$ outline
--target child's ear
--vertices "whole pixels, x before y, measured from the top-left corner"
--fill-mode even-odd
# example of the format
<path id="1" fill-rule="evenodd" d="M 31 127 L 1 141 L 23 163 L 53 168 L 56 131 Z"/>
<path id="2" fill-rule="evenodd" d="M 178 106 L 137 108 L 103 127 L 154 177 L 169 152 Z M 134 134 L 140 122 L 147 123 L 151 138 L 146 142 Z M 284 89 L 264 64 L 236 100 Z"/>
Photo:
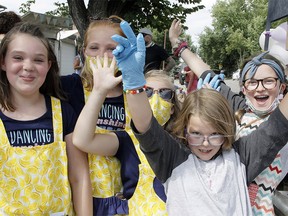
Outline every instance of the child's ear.
<path id="1" fill-rule="evenodd" d="M 283 94 L 286 88 L 286 84 L 282 83 L 280 87 L 280 94 Z"/>
<path id="2" fill-rule="evenodd" d="M 2 71 L 6 71 L 6 65 L 4 60 L 1 65 L 1 67 Z"/>
<path id="3" fill-rule="evenodd" d="M 246 90 L 242 85 L 241 90 L 246 97 Z"/>
<path id="4" fill-rule="evenodd" d="M 49 71 L 52 65 L 52 61 L 49 61 L 48 64 L 49 69 L 47 70 Z"/>

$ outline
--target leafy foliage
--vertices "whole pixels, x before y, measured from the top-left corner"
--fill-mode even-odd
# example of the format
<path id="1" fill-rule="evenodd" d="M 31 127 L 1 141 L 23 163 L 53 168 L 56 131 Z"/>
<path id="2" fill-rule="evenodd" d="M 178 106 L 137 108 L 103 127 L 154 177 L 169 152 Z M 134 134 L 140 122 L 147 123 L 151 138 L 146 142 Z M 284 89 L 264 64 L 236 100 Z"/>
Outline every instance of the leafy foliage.
<path id="1" fill-rule="evenodd" d="M 97 1 L 89 0 L 87 9 L 83 0 L 67 0 L 68 2 L 70 14 L 76 26 L 79 31 L 81 36 L 83 36 L 86 28 L 89 23 L 89 17 L 107 17 L 111 15 L 117 15 L 121 17 L 126 20 L 129 20 L 134 28 L 137 30 L 142 27 L 150 26 L 154 29 L 161 31 L 168 29 L 172 21 L 176 17 L 184 22 L 186 18 L 187 14 L 195 12 L 205 7 L 203 5 L 199 5 L 201 2 L 201 0 L 174 0 L 172 4 L 169 0 L 161 0 L 163 1 L 155 0 L 112 0 L 108 1 L 108 0 Z M 193 5 L 197 4 L 197 6 L 190 6 Z"/>
<path id="2" fill-rule="evenodd" d="M 46 12 L 46 14 L 56 16 L 66 17 L 70 17 L 68 4 L 66 3 L 55 2 L 54 4 L 57 8 L 55 10 Z"/>
<path id="3" fill-rule="evenodd" d="M 225 71 L 233 71 L 240 67 L 244 59 L 245 59 L 256 52 L 260 52 L 261 49 L 258 43 L 260 34 L 265 30 L 265 26 L 268 7 L 268 0 L 218 0 L 216 4 L 213 6 L 212 10 L 213 24 L 212 22 L 213 29 L 206 28 L 200 38 L 199 43 L 201 48 L 199 54 L 212 68 L 217 68 L 219 64 L 223 64 Z"/>
<path id="4" fill-rule="evenodd" d="M 22 3 L 20 7 L 19 8 L 19 13 L 21 14 L 25 14 L 29 12 L 30 10 L 31 5 L 34 4 L 35 4 L 35 0 L 27 0 L 27 1 L 26 3 Z"/>

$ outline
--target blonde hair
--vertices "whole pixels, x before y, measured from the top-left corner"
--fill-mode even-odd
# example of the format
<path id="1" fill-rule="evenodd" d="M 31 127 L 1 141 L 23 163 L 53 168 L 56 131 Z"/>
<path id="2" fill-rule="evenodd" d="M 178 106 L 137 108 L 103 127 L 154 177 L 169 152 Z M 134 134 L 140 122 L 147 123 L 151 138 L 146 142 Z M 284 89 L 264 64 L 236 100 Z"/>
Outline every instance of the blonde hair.
<path id="1" fill-rule="evenodd" d="M 164 126 L 164 129 L 169 132 L 172 132 L 172 128 L 175 121 L 181 109 L 181 104 L 176 94 L 176 88 L 173 82 L 173 81 L 172 77 L 168 76 L 166 72 L 162 70 L 151 70 L 145 74 L 146 81 L 147 80 L 150 78 L 152 78 L 160 81 L 165 84 L 167 88 L 172 89 L 174 92 L 174 96 L 171 101 L 171 102 L 173 105 L 174 111 L 169 120 Z"/>
<path id="2" fill-rule="evenodd" d="M 217 133 L 225 135 L 233 135 L 225 137 L 225 141 L 222 147 L 223 150 L 227 150 L 232 148 L 232 144 L 235 138 L 236 125 L 233 113 L 226 99 L 218 92 L 214 90 L 210 89 L 201 89 L 195 91 L 188 94 L 183 104 L 182 109 L 179 114 L 174 124 L 173 133 L 177 137 L 187 144 L 185 136 L 185 130 L 189 122 L 190 116 L 196 116 L 209 123 L 210 123 Z"/>
<path id="3" fill-rule="evenodd" d="M 86 31 L 84 36 L 83 47 L 85 49 L 88 43 L 88 38 L 90 34 L 95 34 L 95 28 L 102 27 L 110 27 L 114 29 L 115 30 L 115 34 L 118 34 L 124 37 L 125 37 L 125 35 L 120 27 L 120 23 L 123 19 L 115 15 L 113 15 L 106 18 L 99 19 L 93 20 L 91 21 Z M 93 74 L 89 64 L 90 64 L 87 58 L 85 58 L 84 67 L 82 72 L 81 73 L 81 77 L 84 88 L 85 88 L 89 91 L 91 91 L 93 87 Z M 120 22 L 115 22 L 114 20 L 116 20 Z"/>

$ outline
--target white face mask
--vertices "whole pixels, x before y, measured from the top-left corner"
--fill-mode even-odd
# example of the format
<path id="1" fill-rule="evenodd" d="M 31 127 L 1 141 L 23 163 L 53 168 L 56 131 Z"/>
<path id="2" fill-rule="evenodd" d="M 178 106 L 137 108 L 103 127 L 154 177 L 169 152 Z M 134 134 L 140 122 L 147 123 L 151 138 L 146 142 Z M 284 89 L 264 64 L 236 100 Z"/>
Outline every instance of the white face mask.
<path id="1" fill-rule="evenodd" d="M 272 112 L 277 108 L 280 103 L 280 101 L 283 97 L 283 94 L 281 93 L 280 92 L 277 98 L 275 98 L 275 99 L 269 107 L 268 109 L 264 110 L 257 110 L 252 103 L 247 97 L 246 100 L 246 105 L 247 105 L 249 110 L 256 114 L 257 116 L 261 117 L 266 115 Z"/>
<path id="2" fill-rule="evenodd" d="M 150 99 L 149 97 L 149 102 L 154 116 L 157 120 L 160 125 L 163 126 L 168 122 L 171 116 L 171 110 L 173 106 L 174 105 L 170 102 L 163 99 L 157 94 L 153 94 L 153 95 Z"/>

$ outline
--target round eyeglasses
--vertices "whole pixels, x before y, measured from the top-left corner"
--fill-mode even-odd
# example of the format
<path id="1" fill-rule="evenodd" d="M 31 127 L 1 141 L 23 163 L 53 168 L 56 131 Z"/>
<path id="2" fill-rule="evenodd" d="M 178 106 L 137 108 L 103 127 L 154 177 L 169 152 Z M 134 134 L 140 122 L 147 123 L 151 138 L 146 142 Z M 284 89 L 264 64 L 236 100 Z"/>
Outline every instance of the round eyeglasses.
<path id="1" fill-rule="evenodd" d="M 258 88 L 260 81 L 262 85 L 266 90 L 270 90 L 276 87 L 278 78 L 272 77 L 267 77 L 269 78 L 259 79 L 248 79 L 243 81 L 243 85 L 246 90 L 251 91 L 255 90 Z"/>
<path id="2" fill-rule="evenodd" d="M 152 97 L 155 92 L 157 92 L 162 99 L 166 100 L 170 100 L 172 99 L 174 95 L 174 91 L 172 89 L 166 88 L 161 88 L 156 90 L 156 89 L 150 87 L 146 87 L 146 93 L 148 98 Z"/>
<path id="3" fill-rule="evenodd" d="M 198 146 L 202 145 L 204 141 L 208 141 L 209 144 L 213 146 L 219 146 L 223 144 L 224 142 L 226 137 L 232 136 L 234 135 L 228 135 L 216 134 L 212 134 L 208 136 L 205 136 L 201 134 L 197 133 L 192 133 L 186 132 L 186 138 L 188 142 L 189 145 L 194 146 Z"/>

